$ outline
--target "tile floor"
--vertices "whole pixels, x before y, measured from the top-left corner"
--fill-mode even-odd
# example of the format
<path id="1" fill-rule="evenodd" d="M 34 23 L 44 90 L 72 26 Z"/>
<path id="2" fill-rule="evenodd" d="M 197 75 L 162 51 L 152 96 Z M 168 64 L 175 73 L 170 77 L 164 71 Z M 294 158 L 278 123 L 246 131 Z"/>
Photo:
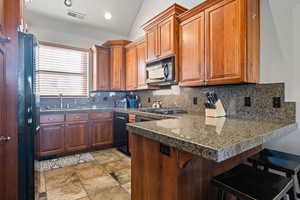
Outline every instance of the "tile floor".
<path id="1" fill-rule="evenodd" d="M 130 158 L 119 152 L 115 149 L 109 149 L 90 153 L 96 160 L 85 163 L 39 173 L 40 179 L 39 193 L 41 194 L 43 200 L 117 200 L 130 200 L 131 172 L 131 165 Z"/>

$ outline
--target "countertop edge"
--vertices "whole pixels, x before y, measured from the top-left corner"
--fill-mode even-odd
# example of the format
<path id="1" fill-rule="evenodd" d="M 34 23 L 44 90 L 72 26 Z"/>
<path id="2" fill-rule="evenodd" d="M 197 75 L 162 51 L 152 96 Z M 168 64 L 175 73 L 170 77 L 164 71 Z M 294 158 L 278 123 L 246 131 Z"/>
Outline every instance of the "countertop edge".
<path id="1" fill-rule="evenodd" d="M 220 149 L 213 149 L 206 146 L 194 143 L 190 141 L 187 141 L 183 139 L 179 139 L 165 135 L 159 132 L 140 127 L 133 124 L 127 124 L 127 130 L 135 133 L 139 135 L 159 142 L 170 146 L 202 157 L 219 163 L 234 157 L 242 153 L 254 148 L 267 142 L 275 138 L 281 137 L 289 134 L 294 131 L 296 131 L 298 127 L 298 123 L 293 123 L 282 127 L 260 136 L 240 142 L 241 143 L 234 144 L 228 147 Z"/>

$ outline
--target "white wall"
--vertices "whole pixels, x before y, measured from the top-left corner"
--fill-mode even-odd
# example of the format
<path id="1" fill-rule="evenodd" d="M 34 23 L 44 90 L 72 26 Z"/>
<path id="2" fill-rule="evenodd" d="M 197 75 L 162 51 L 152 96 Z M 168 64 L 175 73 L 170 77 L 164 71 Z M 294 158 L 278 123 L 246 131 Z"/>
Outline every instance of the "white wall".
<path id="1" fill-rule="evenodd" d="M 29 26 L 29 32 L 35 34 L 39 40 L 67 45 L 82 48 L 89 48 L 95 44 L 101 44 L 108 40 L 115 39 L 127 39 L 127 36 L 124 36 L 110 32 L 102 30 L 97 27 L 85 26 L 81 24 L 77 24 L 64 21 L 34 13 L 35 12 L 25 12 L 25 16 L 26 22 Z"/>
<path id="2" fill-rule="evenodd" d="M 297 121 L 300 125 L 300 89 L 299 91 L 300 81 L 299 77 L 300 73 L 300 41 L 299 37 L 300 33 L 300 0 L 290 0 L 286 1 L 278 0 L 262 0 L 261 6 L 262 12 L 261 24 L 262 22 L 261 31 L 262 40 L 261 43 L 261 83 L 280 82 L 285 82 L 286 101 L 293 101 L 297 102 Z M 290 135 L 279 140 L 270 142 L 267 146 L 268 147 L 298 154 L 300 155 L 300 132 L 298 131 Z"/>
<path id="3" fill-rule="evenodd" d="M 286 85 L 286 101 L 297 101 L 297 120 L 300 125 L 300 122 L 300 47 L 300 0 L 261 0 L 261 83 L 267 83 L 284 82 Z M 129 38 L 134 39 L 144 34 L 140 27 L 145 22 L 155 15 L 168 7 L 175 2 L 187 8 L 190 8 L 204 1 L 202 0 L 198 0 L 194 1 L 190 0 L 145 0 L 138 15 L 133 25 Z M 266 145 L 267 147 L 280 150 L 298 154 L 300 155 L 300 133 L 297 131 L 289 136 L 273 141 Z"/>

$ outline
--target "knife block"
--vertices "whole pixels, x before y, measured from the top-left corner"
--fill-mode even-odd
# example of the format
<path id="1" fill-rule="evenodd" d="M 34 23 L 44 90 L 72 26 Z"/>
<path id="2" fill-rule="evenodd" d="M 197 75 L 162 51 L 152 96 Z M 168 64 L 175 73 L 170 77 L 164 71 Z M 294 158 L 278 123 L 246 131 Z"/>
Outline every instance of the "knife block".
<path id="1" fill-rule="evenodd" d="M 226 113 L 223 105 L 220 99 L 216 102 L 216 105 L 215 103 L 216 108 L 212 109 L 213 108 L 207 108 L 205 109 L 206 117 L 214 117 L 212 118 L 225 117 L 226 115 Z"/>

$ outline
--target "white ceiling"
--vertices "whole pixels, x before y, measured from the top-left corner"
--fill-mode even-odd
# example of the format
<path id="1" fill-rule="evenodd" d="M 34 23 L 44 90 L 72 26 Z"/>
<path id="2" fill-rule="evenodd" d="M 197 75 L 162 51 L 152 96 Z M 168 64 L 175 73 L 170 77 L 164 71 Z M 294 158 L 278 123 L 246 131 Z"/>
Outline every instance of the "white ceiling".
<path id="1" fill-rule="evenodd" d="M 72 0 L 73 4 L 72 8 L 67 8 L 64 4 L 64 0 L 32 0 L 32 3 L 26 3 L 25 13 L 31 12 L 36 14 L 45 16 L 53 18 L 64 21 L 64 22 L 73 23 L 77 25 L 80 24 L 98 28 L 118 34 L 128 36 L 129 32 L 137 14 L 144 0 Z M 75 10 L 74 11 L 86 14 L 85 19 L 81 20 L 82 19 L 73 18 L 67 15 L 67 9 Z M 106 11 L 111 12 L 112 16 L 112 20 L 105 20 L 104 15 Z"/>

